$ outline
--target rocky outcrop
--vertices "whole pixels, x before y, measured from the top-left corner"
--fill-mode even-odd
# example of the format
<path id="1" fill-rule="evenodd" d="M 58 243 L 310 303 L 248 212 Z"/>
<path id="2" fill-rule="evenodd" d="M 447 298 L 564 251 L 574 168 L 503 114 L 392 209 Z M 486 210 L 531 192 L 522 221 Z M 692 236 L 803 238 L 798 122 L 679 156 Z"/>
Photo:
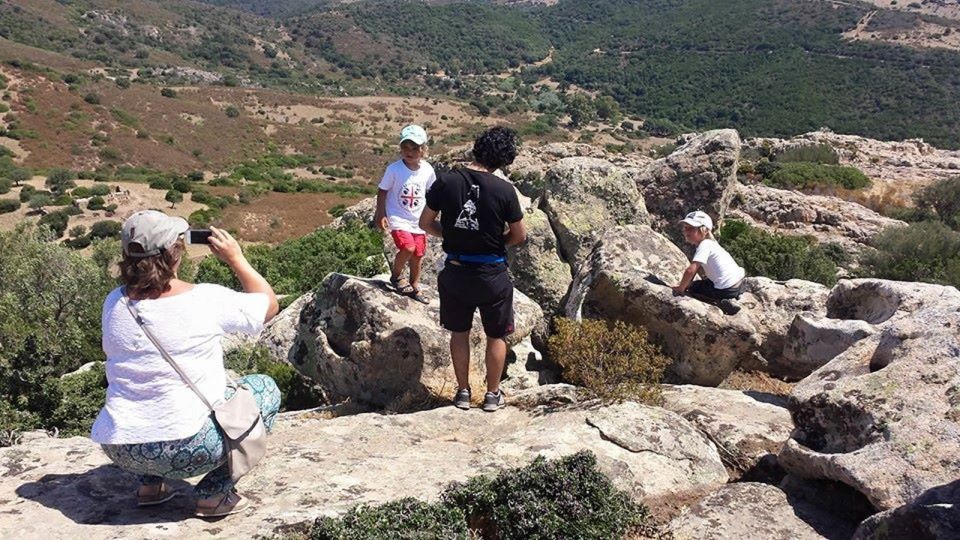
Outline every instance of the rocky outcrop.
<path id="1" fill-rule="evenodd" d="M 956 289 L 927 285 L 866 280 L 838 284 L 828 303 L 829 315 L 860 319 L 880 326 L 878 332 L 859 341 L 795 386 L 789 402 L 797 430 L 780 455 L 781 466 L 798 476 L 831 480 L 843 483 L 862 493 L 878 511 L 890 510 L 909 503 L 948 479 L 960 477 L 960 461 L 946 457 L 960 454 L 960 298 Z"/>
<path id="2" fill-rule="evenodd" d="M 382 406 L 401 400 L 427 399 L 431 396 L 446 396 L 456 389 L 449 353 L 449 334 L 439 326 L 439 302 L 435 296 L 427 306 L 390 291 L 383 279 L 361 279 L 340 274 L 330 274 L 317 290 L 299 299 L 272 322 L 259 339 L 275 358 L 290 362 L 302 373 L 314 380 L 334 403 L 346 399 Z M 507 341 L 513 346 L 535 332 L 541 332 L 544 321 L 541 309 L 521 293 L 515 292 L 516 330 Z M 482 394 L 484 344 L 478 314 L 471 339 L 473 356 L 472 375 L 476 396 Z"/>
<path id="3" fill-rule="evenodd" d="M 585 410 L 579 407 L 552 409 L 549 414 L 509 407 L 492 415 L 447 407 L 406 415 L 365 414 L 329 419 L 310 413 L 281 415 L 269 440 L 268 456 L 237 487 L 251 502 L 251 509 L 219 523 L 190 519 L 194 503 L 184 482 L 172 484 L 184 493 L 169 503 L 150 509 L 136 509 L 133 499 L 137 479 L 113 466 L 96 445 L 86 438 L 36 440 L 0 451 L 0 530 L 15 531 L 18 538 L 49 538 L 51 534 L 89 539 L 196 538 L 224 534 L 240 538 L 270 535 L 276 527 L 342 513 L 359 503 L 377 504 L 409 496 L 434 501 L 449 482 L 529 463 L 538 454 L 552 459 L 587 449 L 596 454 L 600 469 L 637 500 L 715 488 L 728 479 L 714 447 L 684 418 L 659 408 L 625 403 Z"/>
<path id="4" fill-rule="evenodd" d="M 790 235 L 812 236 L 820 243 L 835 243 L 852 253 L 858 253 L 868 246 L 871 239 L 888 227 L 897 226 L 906 226 L 905 222 L 885 217 L 859 204 L 835 197 L 815 195 L 807 195 L 797 192 L 773 188 L 759 184 L 737 186 L 729 216 L 738 219 L 765 230 Z"/>
<path id="5" fill-rule="evenodd" d="M 949 540 L 960 538 L 960 480 L 956 480 L 948 484 L 931 490 L 919 497 L 915 502 L 901 507 L 876 514 L 863 521 L 853 536 L 853 540 L 870 540 L 907 538 L 919 540 Z"/>
<path id="6" fill-rule="evenodd" d="M 545 177 L 545 189 L 541 205 L 557 235 L 561 256 L 576 269 L 585 261 L 595 243 L 604 232 L 616 226 L 648 223 L 649 219 L 643 198 L 637 189 L 635 173 L 599 159 L 591 158 L 567 158 L 561 160 L 548 170 Z"/>
<path id="7" fill-rule="evenodd" d="M 675 296 L 669 284 L 676 283 L 688 263 L 682 252 L 668 240 L 647 226 L 627 226 L 613 228 L 603 235 L 587 262 L 575 278 L 566 308 L 567 315 L 572 318 L 593 318 L 616 319 L 645 327 L 651 336 L 674 361 L 668 369 L 670 379 L 676 382 L 715 386 L 733 371 L 741 361 L 758 348 L 759 339 L 746 314 L 742 312 L 734 316 L 726 316 L 716 307 L 685 296 Z"/>
<path id="8" fill-rule="evenodd" d="M 792 380 L 802 379 L 831 360 L 857 342 L 875 333 L 877 328 L 867 322 L 856 320 L 831 319 L 808 312 L 797 314 L 786 336 L 782 354 L 771 361 L 769 371 L 775 376 Z"/>
<path id="9" fill-rule="evenodd" d="M 651 164 L 637 177 L 637 184 L 653 217 L 653 227 L 662 232 L 668 232 L 671 237 L 678 235 L 678 222 L 688 213 L 695 210 L 706 211 L 717 224 L 724 217 L 737 185 L 737 170 L 741 147 L 740 136 L 735 130 L 725 129 L 706 132 L 681 138 L 682 144 L 670 155 Z"/>
<path id="10" fill-rule="evenodd" d="M 802 539 L 819 540 L 823 538 L 843 538 L 850 535 L 842 526 L 838 526 L 833 517 L 819 508 L 804 501 L 794 501 L 788 494 L 774 486 L 760 483 L 743 482 L 725 485 L 696 504 L 671 522 L 670 529 L 676 540 L 753 538 L 774 539 Z"/>
<path id="11" fill-rule="evenodd" d="M 749 471 L 761 476 L 775 468 L 776 456 L 790 435 L 793 428 L 793 423 L 784 398 L 753 392 L 747 392 L 688 385 L 674 386 L 664 385 L 662 407 L 680 415 L 692 423 L 716 445 L 725 464 L 737 477 Z"/>
<path id="12" fill-rule="evenodd" d="M 521 195 L 520 199 L 524 212 L 524 224 L 527 234 L 526 242 L 508 248 L 508 260 L 515 287 L 540 305 L 546 315 L 551 316 L 558 314 L 569 289 L 572 278 L 570 266 L 560 256 L 561 251 L 555 234 L 546 214 L 537 207 L 537 203 Z"/>

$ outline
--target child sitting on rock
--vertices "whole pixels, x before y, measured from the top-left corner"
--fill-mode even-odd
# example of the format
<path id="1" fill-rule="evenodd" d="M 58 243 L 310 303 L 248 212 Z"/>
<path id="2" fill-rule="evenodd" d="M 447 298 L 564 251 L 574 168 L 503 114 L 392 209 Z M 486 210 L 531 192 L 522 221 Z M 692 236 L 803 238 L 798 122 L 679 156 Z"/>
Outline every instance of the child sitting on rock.
<path id="1" fill-rule="evenodd" d="M 713 222 L 709 215 L 701 211 L 695 211 L 688 214 L 682 222 L 684 239 L 689 244 L 697 247 L 691 263 L 684 273 L 679 285 L 673 288 L 676 294 L 687 294 L 702 301 L 716 305 L 726 314 L 733 315 L 740 311 L 740 307 L 736 300 L 741 294 L 745 270 L 739 266 L 730 254 L 712 236 Z M 699 274 L 706 279 L 693 280 Z"/>
<path id="2" fill-rule="evenodd" d="M 436 179 L 433 167 L 424 160 L 427 150 L 428 135 L 420 125 L 410 125 L 401 130 L 400 145 L 401 159 L 388 166 L 378 187 L 377 205 L 374 223 L 384 231 L 389 230 L 396 246 L 399 251 L 392 265 L 390 283 L 397 291 L 422 303 L 428 302 L 419 288 L 422 260 L 426 250 L 426 233 L 419 227 L 419 220 L 425 204 L 425 195 Z M 409 266 L 410 274 L 409 281 L 401 276 L 405 266 Z"/>

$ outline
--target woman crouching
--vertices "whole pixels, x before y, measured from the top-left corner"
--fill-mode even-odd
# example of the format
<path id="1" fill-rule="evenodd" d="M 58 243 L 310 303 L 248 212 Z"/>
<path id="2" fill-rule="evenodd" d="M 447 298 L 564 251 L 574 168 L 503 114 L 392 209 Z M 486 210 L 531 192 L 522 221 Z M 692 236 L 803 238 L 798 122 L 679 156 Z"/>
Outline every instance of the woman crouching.
<path id="1" fill-rule="evenodd" d="M 205 475 L 195 488 L 197 516 L 218 517 L 242 511 L 248 502 L 236 493 L 227 460 L 228 450 L 223 433 L 197 391 L 208 403 L 216 404 L 231 396 L 235 389 L 228 388 L 220 337 L 229 333 L 257 334 L 279 310 L 276 296 L 268 282 L 249 265 L 236 241 L 225 231 L 212 228 L 210 251 L 229 266 L 246 292 L 240 293 L 215 284 L 189 284 L 176 277 L 185 249 L 186 220 L 151 210 L 132 215 L 124 224 L 122 234 L 121 286 L 110 293 L 104 302 L 102 316 L 103 339 L 108 385 L 106 401 L 93 426 L 91 436 L 117 466 L 140 476 L 140 487 L 136 494 L 139 506 L 152 506 L 166 502 L 176 496 L 163 479 L 181 479 Z M 270 429 L 279 410 L 281 395 L 274 381 L 265 375 L 249 375 L 238 381 L 252 391 L 266 427 Z M 135 318 L 135 314 L 198 390 L 191 389 L 153 343 Z"/>

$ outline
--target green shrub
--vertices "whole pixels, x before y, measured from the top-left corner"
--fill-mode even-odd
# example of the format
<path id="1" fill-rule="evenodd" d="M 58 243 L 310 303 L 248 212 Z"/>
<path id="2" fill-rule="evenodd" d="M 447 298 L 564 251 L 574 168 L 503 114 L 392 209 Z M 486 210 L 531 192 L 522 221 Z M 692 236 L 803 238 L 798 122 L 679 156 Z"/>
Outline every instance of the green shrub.
<path id="1" fill-rule="evenodd" d="M 174 89 L 170 88 L 162 88 L 160 93 L 162 97 L 171 98 L 175 98 L 177 97 L 177 93 Z"/>
<path id="2" fill-rule="evenodd" d="M 90 237 L 86 235 L 66 240 L 63 244 L 67 247 L 74 250 L 80 250 L 84 249 L 92 244 Z"/>
<path id="3" fill-rule="evenodd" d="M 103 197 L 107 195 L 111 192 L 110 186 L 103 184 L 95 184 L 90 189 L 90 195 Z"/>
<path id="4" fill-rule="evenodd" d="M 75 179 L 77 175 L 72 171 L 64 169 L 51 169 L 48 174 L 45 183 L 46 187 L 56 194 L 63 193 L 70 189 L 76 187 Z"/>
<path id="5" fill-rule="evenodd" d="M 605 401 L 633 400 L 648 403 L 657 403 L 660 398 L 660 381 L 670 360 L 661 353 L 658 347 L 649 342 L 647 331 L 643 328 L 632 326 L 620 321 L 585 320 L 581 322 L 561 318 L 556 320 L 556 332 L 549 338 L 548 345 L 551 359 L 563 369 L 563 378 L 573 384 L 584 387 Z"/>
<path id="6" fill-rule="evenodd" d="M 81 186 L 72 190 L 71 193 L 72 196 L 77 199 L 90 197 L 92 194 L 90 189 L 86 187 Z"/>
<path id="7" fill-rule="evenodd" d="M 8 178 L 0 178 L 0 194 L 6 194 L 11 191 L 13 182 Z"/>
<path id="8" fill-rule="evenodd" d="M 876 252 L 866 252 L 861 259 L 861 275 L 901 281 L 918 281 L 948 285 L 960 288 L 960 233 L 939 222 L 910 223 L 907 227 L 889 227 L 871 241 Z"/>
<path id="9" fill-rule="evenodd" d="M 281 406 L 281 411 L 301 410 L 315 407 L 327 403 L 323 393 L 307 378 L 299 373 L 294 367 L 287 363 L 272 360 L 267 349 L 261 346 L 239 348 L 225 354 L 225 366 L 241 376 L 254 373 L 268 375 L 276 382 L 281 392 L 282 399 Z"/>
<path id="10" fill-rule="evenodd" d="M 94 196 L 89 199 L 87 208 L 92 211 L 96 211 L 103 210 L 105 206 L 105 199 L 101 196 Z"/>
<path id="11" fill-rule="evenodd" d="M 84 101 L 92 105 L 99 105 L 101 102 L 101 98 L 98 94 L 94 93 L 89 93 L 84 96 Z"/>
<path id="12" fill-rule="evenodd" d="M 422 539 L 466 540 L 470 538 L 466 519 L 462 511 L 448 505 L 427 503 L 411 498 L 405 498 L 400 500 L 377 506 L 357 506 L 340 518 L 320 518 L 314 523 L 309 535 L 309 540 L 328 540 L 411 539 L 415 538 Z"/>
<path id="13" fill-rule="evenodd" d="M 8 174 L 8 178 L 15 183 L 14 184 L 18 186 L 32 178 L 32 173 L 29 169 L 19 168 L 13 168 Z"/>
<path id="14" fill-rule="evenodd" d="M 726 249 L 746 271 L 748 275 L 768 277 L 775 280 L 800 279 L 817 282 L 830 286 L 836 283 L 837 265 L 830 256 L 836 251 L 834 247 L 827 251 L 812 238 L 769 233 L 740 221 L 730 220 L 719 230 L 719 238 Z"/>
<path id="15" fill-rule="evenodd" d="M 629 532 L 645 524 L 649 518 L 645 508 L 634 503 L 628 494 L 616 489 L 607 477 L 598 470 L 595 456 L 589 452 L 581 452 L 555 461 L 548 461 L 541 456 L 525 467 L 502 472 L 495 477 L 479 476 L 462 483 L 454 483 L 442 496 L 443 503 L 463 510 L 471 524 L 481 524 L 484 532 L 496 532 L 496 537 L 502 540 L 551 540 L 559 538 L 575 538 L 585 540 L 606 540 L 625 537 Z"/>
<path id="16" fill-rule="evenodd" d="M 172 182 L 172 189 L 181 193 L 189 193 L 193 188 L 190 181 L 183 178 L 179 178 Z"/>
<path id="17" fill-rule="evenodd" d="M 119 238 L 121 233 L 122 225 L 120 222 L 113 220 L 101 220 L 92 225 L 89 236 L 93 240 L 105 238 Z"/>
<path id="18" fill-rule="evenodd" d="M 48 227 L 54 234 L 56 238 L 60 238 L 65 234 L 68 224 L 69 216 L 65 213 L 61 211 L 56 211 L 42 216 L 38 222 L 38 225 Z"/>
<path id="19" fill-rule="evenodd" d="M 633 502 L 628 494 L 615 488 L 608 478 L 598 470 L 595 456 L 589 452 L 582 452 L 549 462 L 541 456 L 525 467 L 502 471 L 497 476 L 479 476 L 462 483 L 454 483 L 445 490 L 439 502 L 431 504 L 408 498 L 377 506 L 357 506 L 340 518 L 319 518 L 305 535 L 312 540 L 421 539 L 448 539 L 495 538 L 499 540 L 552 540 L 566 538 L 581 540 L 606 540 L 625 537 L 629 534 L 658 536 L 646 508 Z"/>
<path id="20" fill-rule="evenodd" d="M 176 204 L 183 201 L 184 197 L 182 192 L 172 189 L 166 192 L 165 198 L 165 202 L 166 201 L 171 203 L 171 208 L 174 208 Z"/>
<path id="21" fill-rule="evenodd" d="M 347 207 L 343 204 L 338 204 L 328 210 L 328 212 L 332 217 L 336 218 L 340 217 L 345 214 Z"/>
<path id="22" fill-rule="evenodd" d="M 245 250 L 248 260 L 272 285 L 279 294 L 301 295 L 316 288 L 328 273 L 339 272 L 366 277 L 377 274 L 384 269 L 382 253 L 382 238 L 378 233 L 360 224 L 353 224 L 342 229 L 321 229 L 302 237 L 286 241 L 274 247 L 259 245 L 250 247 Z M 218 283 L 238 290 L 239 284 L 225 265 L 215 258 L 207 257 L 199 264 L 198 281 Z M 194 212 L 189 221 L 196 226 Z"/>
<path id="23" fill-rule="evenodd" d="M 154 178 L 149 183 L 149 188 L 153 189 L 166 191 L 172 189 L 172 183 L 169 179 L 165 178 Z"/>
<path id="24" fill-rule="evenodd" d="M 955 176 L 937 182 L 926 187 L 915 193 L 913 197 L 917 207 L 924 209 L 932 209 L 944 224 L 956 230 L 960 230 L 960 176 Z"/>
<path id="25" fill-rule="evenodd" d="M 18 210 L 21 206 L 20 201 L 12 199 L 0 199 L 0 214 L 10 213 Z"/>
<path id="26" fill-rule="evenodd" d="M 19 200 L 24 203 L 29 201 L 32 196 L 38 191 L 34 186 L 30 185 L 24 185 L 21 189 L 19 196 Z"/>
<path id="27" fill-rule="evenodd" d="M 864 188 L 871 185 L 870 179 L 861 171 L 855 167 L 794 162 L 782 163 L 772 163 L 774 170 L 767 178 L 767 183 L 774 186 L 787 189 L 812 189 L 827 186 L 837 186 L 851 190 Z"/>
<path id="28" fill-rule="evenodd" d="M 795 162 L 803 162 L 833 165 L 839 164 L 839 156 L 835 149 L 828 143 L 813 144 L 811 143 L 791 147 L 773 155 L 771 160 L 782 163 Z"/>
<path id="29" fill-rule="evenodd" d="M 228 118 L 236 118 L 240 116 L 240 110 L 236 107 L 231 105 L 225 109 L 225 113 Z"/>
<path id="30" fill-rule="evenodd" d="M 0 232 L 0 297 L 0 393 L 0 431 L 15 429 L 55 428 L 81 434 L 89 425 L 94 408 L 72 402 L 72 397 L 98 402 L 96 407 L 102 406 L 102 394 L 94 395 L 87 382 L 59 384 L 59 377 L 91 361 L 102 360 L 100 321 L 102 301 L 114 282 L 97 267 L 93 260 L 81 256 L 58 244 L 48 242 L 49 238 L 38 228 L 23 225 L 12 231 Z M 81 417 L 86 418 L 83 422 L 74 420 Z"/>
<path id="31" fill-rule="evenodd" d="M 222 216 L 221 209 L 211 208 L 209 209 L 197 210 L 190 214 L 188 221 L 192 228 L 207 228 Z M 224 278 L 224 280 L 228 280 L 228 278 Z M 224 281 L 216 281 L 220 283 Z"/>

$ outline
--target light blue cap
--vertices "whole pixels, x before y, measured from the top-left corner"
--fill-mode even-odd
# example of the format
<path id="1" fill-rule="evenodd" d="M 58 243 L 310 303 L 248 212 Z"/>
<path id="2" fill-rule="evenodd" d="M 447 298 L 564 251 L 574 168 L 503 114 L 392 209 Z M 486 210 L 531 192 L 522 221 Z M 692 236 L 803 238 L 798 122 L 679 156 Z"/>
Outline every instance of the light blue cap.
<path id="1" fill-rule="evenodd" d="M 401 132 L 400 143 L 408 140 L 420 146 L 425 145 L 428 141 L 427 133 L 424 128 L 418 125 L 407 125 Z"/>

